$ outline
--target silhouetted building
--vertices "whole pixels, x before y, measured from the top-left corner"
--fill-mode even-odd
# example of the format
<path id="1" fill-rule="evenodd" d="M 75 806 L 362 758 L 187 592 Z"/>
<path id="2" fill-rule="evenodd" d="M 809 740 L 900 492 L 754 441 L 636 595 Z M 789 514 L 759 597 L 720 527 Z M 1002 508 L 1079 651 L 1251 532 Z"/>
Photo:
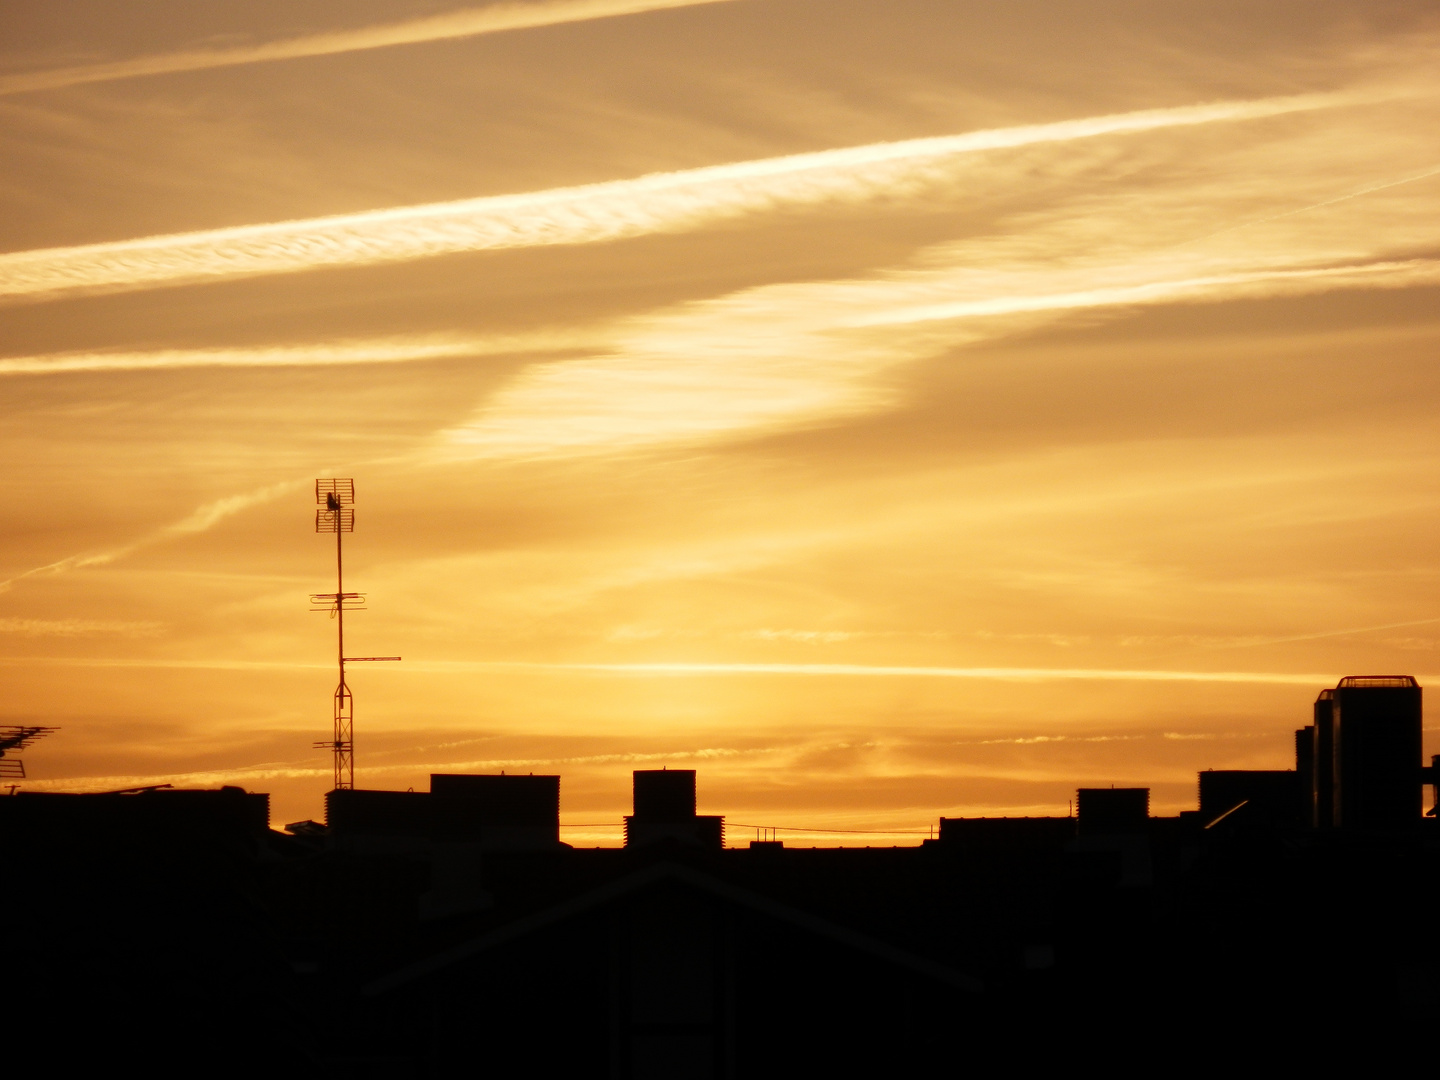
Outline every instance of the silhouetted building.
<path id="1" fill-rule="evenodd" d="M 437 827 L 443 830 L 450 814 L 459 822 L 468 822 L 472 813 L 481 826 L 480 839 L 486 850 L 532 850 L 556 846 L 559 842 L 559 803 L 560 777 L 556 775 L 523 775 L 497 774 L 432 774 L 430 780 L 431 794 L 442 811 L 437 819 Z"/>
<path id="2" fill-rule="evenodd" d="M 272 922 L 256 903 L 255 868 L 271 854 L 267 796 L 228 786 L 217 790 L 154 789 L 112 793 L 21 792 L 0 798 L 0 923 L 7 928 L 3 966 L 13 1005 L 24 1017 L 24 1035 L 30 1050 L 84 1074 L 97 1074 L 120 1060 L 141 1060 L 159 1047 L 227 1047 L 222 1068 L 245 1069 L 260 1055 L 252 1033 L 263 1032 L 264 1054 L 299 1054 L 288 1031 L 272 1030 L 279 993 L 289 970 Z"/>
<path id="3" fill-rule="evenodd" d="M 1434 979 L 1440 960 L 1427 900 L 1440 892 L 1440 825 L 1416 822 L 1418 788 L 1440 774 L 1418 768 L 1419 689 L 1409 677 L 1349 678 L 1316 705 L 1316 723 L 1296 733 L 1296 770 L 1212 770 L 1199 774 L 1199 810 L 1151 818 L 1148 788 L 1081 788 L 1075 818 L 941 818 L 938 839 L 913 847 L 797 848 L 766 842 L 725 850 L 722 817 L 697 815 L 693 770 L 637 771 L 625 849 L 573 849 L 558 841 L 559 777 L 435 774 L 429 792 L 332 791 L 325 826 L 297 823 L 287 836 L 267 830 L 267 798 L 236 789 L 0 797 L 0 924 L 7 926 L 6 977 L 22 992 L 26 1035 L 111 1068 L 118 1052 L 137 1061 L 177 1030 L 210 1049 L 211 1067 L 352 1076 L 543 1075 L 679 1076 L 928 1075 L 940 1063 L 1063 1064 L 1118 1023 L 1165 1050 L 1197 1041 L 1229 1067 L 1259 1047 L 1297 1057 L 1295 1031 L 1313 1031 L 1315 987 L 1342 1020 L 1303 1044 L 1328 1057 L 1359 1048 L 1373 1061 L 1378 1030 L 1421 1029 L 1440 1006 Z M 1330 758 L 1346 831 L 1318 836 L 1305 829 L 1322 773 L 1321 732 L 1331 722 Z"/>
<path id="4" fill-rule="evenodd" d="M 1314 783 L 1315 729 L 1313 724 L 1295 731 L 1295 771 L 1296 775 L 1294 813 L 1295 821 L 1302 826 L 1309 828 L 1314 826 Z"/>
<path id="5" fill-rule="evenodd" d="M 269 828 L 269 795 L 249 792 L 231 785 L 217 789 L 174 789 L 167 786 L 108 793 L 20 792 L 0 800 L 0 829 L 23 831 L 32 836 L 42 834 L 55 838 L 119 832 L 206 836 L 263 836 Z"/>
<path id="6" fill-rule="evenodd" d="M 696 811 L 696 775 L 694 770 L 638 770 L 633 773 L 633 814 L 625 818 L 625 846 L 639 847 L 667 840 L 714 849 L 724 848 L 724 820 L 722 816 L 697 816 Z"/>
<path id="7" fill-rule="evenodd" d="M 1149 818 L 1149 788 L 1094 788 L 1077 790 L 1077 808 L 1078 830 L 1081 835 L 1123 832 L 1144 832 Z"/>
<path id="8" fill-rule="evenodd" d="M 1005 817 L 943 818 L 939 819 L 938 841 L 943 845 L 966 852 L 997 851 L 1027 851 L 1060 850 L 1076 836 L 1076 819 L 1071 817 Z"/>
<path id="9" fill-rule="evenodd" d="M 834 1075 L 885 1075 L 889 1066 L 911 1075 L 949 1039 L 970 1030 L 983 983 L 959 968 L 729 879 L 712 857 L 695 850 L 698 866 L 665 861 L 616 862 L 617 874 L 547 905 L 481 914 L 471 933 L 365 984 L 359 1004 L 374 1034 L 368 1045 L 374 1055 L 423 1057 L 427 1075 L 459 1075 L 473 1071 L 478 1054 L 498 1074 L 651 1078 Z"/>
<path id="10" fill-rule="evenodd" d="M 1348 829 L 1379 830 L 1407 829 L 1417 825 L 1422 815 L 1422 690 L 1412 676 L 1352 676 L 1342 679 L 1334 690 L 1334 823 Z"/>
<path id="11" fill-rule="evenodd" d="M 1334 826 L 1334 690 L 1328 688 L 1321 691 L 1313 706 L 1314 732 L 1311 821 L 1316 829 L 1328 830 Z"/>
<path id="12" fill-rule="evenodd" d="M 358 843 L 372 847 L 402 849 L 420 841 L 476 844 L 482 850 L 544 850 L 559 847 L 559 776 L 547 775 L 432 774 L 430 792 L 405 792 L 339 788 L 326 794 L 326 824 L 339 842 L 353 846 Z"/>
<path id="13" fill-rule="evenodd" d="M 429 837 L 432 825 L 432 802 L 428 793 L 359 789 L 334 789 L 325 795 L 325 824 L 334 834 L 349 837 L 373 836 L 382 837 Z"/>

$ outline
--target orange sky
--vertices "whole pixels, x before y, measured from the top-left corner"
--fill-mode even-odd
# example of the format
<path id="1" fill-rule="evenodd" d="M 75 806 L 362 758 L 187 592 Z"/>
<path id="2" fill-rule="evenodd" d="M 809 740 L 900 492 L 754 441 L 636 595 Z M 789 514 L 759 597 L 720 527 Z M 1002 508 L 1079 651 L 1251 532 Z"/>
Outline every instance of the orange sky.
<path id="1" fill-rule="evenodd" d="M 306 595 L 333 588 L 331 542 L 311 533 L 314 476 L 354 476 L 358 526 L 347 547 L 348 584 L 371 599 L 349 623 L 351 652 L 406 657 L 353 674 L 359 786 L 423 789 L 432 770 L 560 772 L 563 822 L 619 822 L 634 767 L 698 768 L 701 808 L 744 824 L 922 833 L 941 814 L 1064 813 L 1077 785 L 1148 784 L 1160 813 L 1192 807 L 1197 768 L 1285 768 L 1316 691 L 1346 673 L 1440 671 L 1440 367 L 1440 19 L 1431 3 L 967 3 L 926 0 L 571 0 L 508 4 L 12 0 L 0 9 L 0 451 L 7 463 L 0 511 L 0 722 L 62 726 L 26 755 L 34 790 L 232 782 L 272 793 L 275 822 L 322 815 L 334 629 Z M 619 829 L 567 829 L 574 842 L 615 841 Z"/>

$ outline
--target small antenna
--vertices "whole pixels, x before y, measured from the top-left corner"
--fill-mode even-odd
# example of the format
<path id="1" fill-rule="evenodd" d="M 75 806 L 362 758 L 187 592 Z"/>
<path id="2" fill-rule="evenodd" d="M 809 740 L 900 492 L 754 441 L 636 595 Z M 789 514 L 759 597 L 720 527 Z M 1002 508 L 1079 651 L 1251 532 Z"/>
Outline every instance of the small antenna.
<path id="1" fill-rule="evenodd" d="M 27 725 L 0 726 L 0 778 L 22 780 L 26 778 L 24 763 L 18 756 L 19 752 L 36 741 L 59 729 L 58 727 Z M 12 784 L 10 787 L 12 795 L 17 785 Z"/>
<path id="2" fill-rule="evenodd" d="M 312 610 L 328 611 L 337 622 L 337 649 L 339 680 L 334 696 L 332 740 L 313 743 L 314 747 L 331 749 L 333 756 L 335 789 L 354 789 L 353 697 L 346 680 L 346 662 L 400 661 L 401 657 L 346 657 L 344 650 L 344 614 L 346 610 L 365 610 L 365 594 L 345 592 L 343 588 L 343 535 L 354 531 L 354 483 L 347 477 L 315 480 L 316 510 L 315 529 L 316 533 L 334 533 L 336 538 L 337 590 L 333 594 L 311 594 Z"/>

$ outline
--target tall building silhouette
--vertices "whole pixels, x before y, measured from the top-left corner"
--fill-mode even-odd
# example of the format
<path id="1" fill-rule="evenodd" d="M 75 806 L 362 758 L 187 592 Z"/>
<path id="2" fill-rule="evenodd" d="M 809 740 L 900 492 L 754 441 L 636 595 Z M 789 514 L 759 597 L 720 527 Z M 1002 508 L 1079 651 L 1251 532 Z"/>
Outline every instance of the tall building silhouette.
<path id="1" fill-rule="evenodd" d="M 1334 690 L 1333 785 L 1333 821 L 1339 828 L 1371 830 L 1409 828 L 1417 825 L 1422 813 L 1422 690 L 1413 676 L 1352 676 L 1342 679 Z"/>

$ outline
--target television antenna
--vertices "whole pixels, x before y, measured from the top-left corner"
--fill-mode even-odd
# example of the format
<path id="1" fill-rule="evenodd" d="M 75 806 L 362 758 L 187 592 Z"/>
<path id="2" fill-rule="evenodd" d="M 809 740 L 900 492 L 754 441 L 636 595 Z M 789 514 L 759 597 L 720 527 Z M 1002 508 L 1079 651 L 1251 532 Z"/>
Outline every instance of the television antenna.
<path id="1" fill-rule="evenodd" d="M 339 682 L 334 695 L 332 740 L 313 743 L 314 747 L 330 749 L 333 755 L 335 789 L 354 789 L 353 696 L 346 681 L 346 663 L 399 661 L 402 657 L 346 657 L 344 645 L 344 615 L 346 611 L 366 610 L 366 594 L 343 591 L 343 535 L 354 531 L 354 483 L 350 478 L 316 479 L 315 486 L 317 506 L 315 528 L 316 533 L 334 533 L 336 538 L 337 588 L 333 594 L 311 594 L 312 610 L 327 611 L 337 622 Z"/>
<path id="2" fill-rule="evenodd" d="M 18 756 L 19 752 L 34 742 L 59 729 L 57 727 L 29 725 L 0 726 L 0 778 L 24 780 L 26 776 L 23 762 Z M 12 793 L 16 785 L 11 785 Z"/>

